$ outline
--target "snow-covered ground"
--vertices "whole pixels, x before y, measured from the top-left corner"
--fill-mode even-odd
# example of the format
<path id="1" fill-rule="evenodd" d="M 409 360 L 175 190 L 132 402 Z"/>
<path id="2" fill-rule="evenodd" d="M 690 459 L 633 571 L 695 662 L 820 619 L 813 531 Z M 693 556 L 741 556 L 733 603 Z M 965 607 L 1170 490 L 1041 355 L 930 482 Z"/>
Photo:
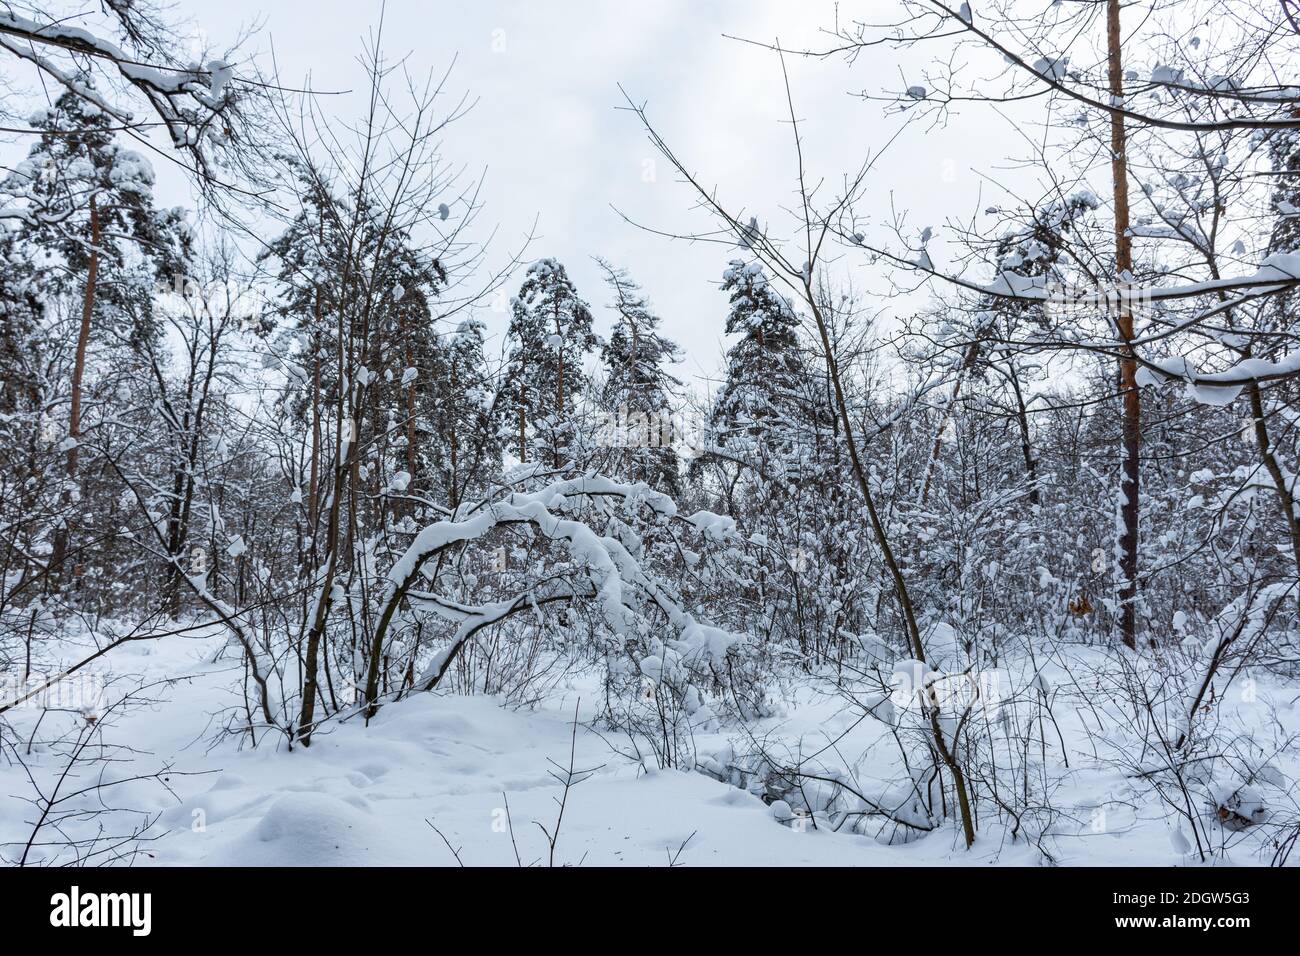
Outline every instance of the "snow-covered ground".
<path id="1" fill-rule="evenodd" d="M 1042 854 L 997 825 L 983 826 L 974 851 L 966 852 L 953 826 L 894 847 L 867 836 L 786 819 L 754 794 L 699 772 L 647 769 L 621 754 L 618 739 L 588 726 L 594 690 L 577 681 L 559 690 L 537 710 L 512 710 L 494 698 L 425 694 L 385 707 L 367 727 L 359 718 L 325 725 L 309 748 L 289 751 L 269 737 L 258 748 L 216 733 L 221 713 L 232 706 L 240 668 L 219 654 L 225 639 L 215 633 L 123 645 L 99 661 L 98 675 L 148 683 L 150 703 L 135 705 L 102 731 L 106 739 L 133 747 L 116 762 L 83 767 L 62 792 L 99 780 L 151 774 L 169 764 L 166 786 L 150 778 L 112 788 L 108 805 L 160 815 L 136 865 L 457 865 L 485 865 L 546 864 L 552 860 L 545 829 L 554 833 L 563 789 L 553 774 L 569 767 L 593 771 L 569 791 L 554 852 L 555 865 L 1033 865 L 1045 862 Z M 1169 814 L 1102 762 L 1091 760 L 1079 738 L 1082 711 L 1063 704 L 1055 709 L 1071 765 L 1059 767 L 1053 805 L 1063 812 L 1048 841 L 1057 862 L 1068 865 L 1190 864 Z M 798 692 L 779 716 L 695 739 L 702 763 L 730 747 L 739 754 L 757 738 L 770 748 L 866 755 L 854 772 L 870 777 L 883 732 L 875 722 L 861 721 L 834 699 Z M 0 838 L 6 858 L 16 859 L 30 832 L 32 785 L 21 765 L 0 761 Z M 24 707 L 9 711 L 10 727 L 25 740 L 41 721 L 41 738 L 60 721 L 73 728 L 83 715 Z M 37 744 L 24 760 L 46 792 L 64 764 Z M 1217 863 L 1257 864 L 1259 856 L 1238 847 Z M 1104 827 L 1090 825 L 1099 807 L 1107 808 Z"/>

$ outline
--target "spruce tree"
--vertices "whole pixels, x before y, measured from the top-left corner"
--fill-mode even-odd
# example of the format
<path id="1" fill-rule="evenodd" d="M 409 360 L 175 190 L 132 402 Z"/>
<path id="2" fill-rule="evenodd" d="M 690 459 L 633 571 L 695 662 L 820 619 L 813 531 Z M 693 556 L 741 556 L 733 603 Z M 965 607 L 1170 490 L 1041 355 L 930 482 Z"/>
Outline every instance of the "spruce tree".
<path id="1" fill-rule="evenodd" d="M 593 317 L 589 305 L 581 298 L 562 264 L 552 258 L 543 258 L 531 265 L 517 296 L 511 301 L 512 315 L 508 335 L 510 344 L 503 389 L 504 402 L 498 406 L 510 417 L 502 423 L 504 432 L 512 435 L 521 462 L 538 456 L 529 454 L 530 441 L 545 462 L 558 469 L 567 459 L 569 442 L 575 430 L 573 415 L 578 398 L 584 394 L 588 380 L 582 362 L 600 342 L 592 330 Z"/>
<path id="2" fill-rule="evenodd" d="M 644 482 L 676 498 L 681 491 L 681 481 L 674 442 L 673 396 L 682 383 L 665 369 L 665 365 L 679 360 L 677 346 L 658 332 L 661 321 L 626 270 L 597 259 L 615 298 L 613 306 L 619 314 L 603 350 L 605 378 L 600 402 L 606 416 L 606 443 L 614 452 L 610 470 L 616 475 Z"/>
<path id="3" fill-rule="evenodd" d="M 713 408 L 711 426 L 716 443 L 742 453 L 755 453 L 764 458 L 791 443 L 790 428 L 797 421 L 800 385 L 807 373 L 798 338 L 798 320 L 788 300 L 772 287 L 760 263 L 732 260 L 724 274 L 722 290 L 730 293 L 730 311 L 725 326 L 727 334 L 740 334 L 739 340 L 727 352 L 726 378 Z"/>

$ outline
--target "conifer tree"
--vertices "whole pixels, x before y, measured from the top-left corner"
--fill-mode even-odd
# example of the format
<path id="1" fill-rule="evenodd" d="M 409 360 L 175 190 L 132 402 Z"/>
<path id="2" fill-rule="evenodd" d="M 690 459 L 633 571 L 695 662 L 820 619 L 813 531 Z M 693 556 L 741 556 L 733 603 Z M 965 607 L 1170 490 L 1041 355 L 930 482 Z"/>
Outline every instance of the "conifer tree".
<path id="1" fill-rule="evenodd" d="M 582 361 L 600 343 L 592 328 L 593 317 L 589 305 L 581 298 L 562 264 L 552 258 L 543 258 L 531 265 L 517 296 L 511 301 L 512 315 L 509 330 L 510 349 L 505 373 L 503 396 L 511 420 L 502 424 L 507 431 L 512 428 L 519 460 L 530 461 L 530 439 L 547 464 L 559 468 L 567 458 L 568 443 L 574 432 L 573 414 L 578 400 L 584 393 L 588 382 Z"/>
<path id="2" fill-rule="evenodd" d="M 439 346 L 428 374 L 427 405 L 422 421 L 427 432 L 423 451 L 434 474 L 441 499 L 454 508 L 469 495 L 482 491 L 487 482 L 500 470 L 501 446 L 491 419 L 492 393 L 484 352 L 484 324 L 475 318 L 463 320 L 452 332 L 439 337 Z"/>
<path id="3" fill-rule="evenodd" d="M 144 156 L 117 143 L 111 118 L 90 100 L 67 90 L 49 108 L 37 111 L 28 121 L 42 133 L 25 158 L 0 186 L 11 216 L 20 220 L 16 241 L 24 245 L 46 295 L 76 297 L 80 302 L 80 319 L 73 350 L 66 435 L 60 447 L 66 452 L 66 479 L 62 496 L 64 516 L 54 530 L 49 566 L 54 576 L 61 574 L 80 491 L 81 442 L 84 430 L 83 386 L 93 341 L 125 346 L 136 360 L 161 333 L 153 315 L 152 300 L 156 285 L 182 273 L 193 243 L 183 210 L 155 208 L 153 199 L 154 171 Z M 85 75 L 79 81 L 87 90 L 94 87 Z"/>
<path id="4" fill-rule="evenodd" d="M 605 378 L 600 402 L 606 414 L 606 442 L 615 452 L 609 471 L 622 477 L 644 482 L 674 497 L 680 493 L 681 483 L 676 453 L 673 414 L 673 395 L 682 383 L 663 366 L 679 360 L 677 346 L 658 332 L 661 321 L 627 271 L 598 258 L 615 299 L 613 306 L 619 314 L 603 350 Z"/>
<path id="5" fill-rule="evenodd" d="M 797 419 L 799 385 L 806 371 L 798 339 L 798 319 L 789 302 L 772 287 L 760 263 L 732 260 L 724 274 L 722 290 L 730 293 L 730 310 L 725 327 L 728 334 L 740 334 L 740 339 L 728 350 L 726 376 L 713 410 L 711 427 L 718 444 L 766 457 L 792 442 L 789 429 Z"/>

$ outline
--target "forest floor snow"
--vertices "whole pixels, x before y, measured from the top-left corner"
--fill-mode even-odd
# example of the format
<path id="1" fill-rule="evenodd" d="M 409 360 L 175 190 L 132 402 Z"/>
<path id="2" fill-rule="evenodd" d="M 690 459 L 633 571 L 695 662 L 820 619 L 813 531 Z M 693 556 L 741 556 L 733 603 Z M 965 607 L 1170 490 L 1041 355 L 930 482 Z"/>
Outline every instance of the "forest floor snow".
<path id="1" fill-rule="evenodd" d="M 270 736 L 257 748 L 216 733 L 242 671 L 229 655 L 217 655 L 225 640 L 214 634 L 122 645 L 101 660 L 100 672 L 151 684 L 148 704 L 138 705 L 102 729 L 109 743 L 130 744 L 117 763 L 79 768 L 75 776 L 83 786 L 101 772 L 122 778 L 171 766 L 166 788 L 147 778 L 113 788 L 110 805 L 157 815 L 157 822 L 135 865 L 458 865 L 517 865 L 547 864 L 553 859 L 544 828 L 554 833 L 562 788 L 553 774 L 570 766 L 593 771 L 568 794 L 554 854 L 555 865 L 1036 865 L 1043 856 L 998 828 L 982 829 L 975 850 L 966 853 L 953 826 L 904 845 L 887 846 L 865 835 L 781 824 L 761 798 L 699 772 L 647 769 L 615 751 L 619 743 L 586 727 L 596 690 L 571 685 L 535 710 L 512 710 L 493 697 L 423 694 L 383 708 L 367 727 L 359 719 L 325 724 L 308 748 L 287 749 Z M 1080 831 L 1054 840 L 1058 863 L 1100 865 L 1176 865 L 1193 860 L 1172 847 L 1166 814 L 1138 809 L 1104 833 Z M 6 748 L 0 767 L 0 854 L 11 863 L 20 855 L 35 815 L 28 769 L 48 793 L 63 764 L 37 746 L 19 766 Z M 748 730 L 787 742 L 837 738 L 852 720 L 829 700 L 809 696 Z M 1080 812 L 1124 783 L 1113 771 L 1080 767 L 1066 776 L 1054 799 Z M 38 720 L 77 722 L 81 715 L 20 707 L 5 714 L 20 751 Z M 728 733 L 697 739 L 701 754 L 726 746 Z M 1227 862 L 1257 864 L 1257 857 L 1243 853 Z"/>

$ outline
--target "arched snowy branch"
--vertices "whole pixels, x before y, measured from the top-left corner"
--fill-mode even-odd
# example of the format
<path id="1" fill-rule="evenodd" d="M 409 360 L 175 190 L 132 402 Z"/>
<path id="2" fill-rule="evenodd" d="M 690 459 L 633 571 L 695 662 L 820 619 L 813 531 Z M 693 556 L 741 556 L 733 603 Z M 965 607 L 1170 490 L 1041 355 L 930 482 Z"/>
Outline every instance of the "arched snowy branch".
<path id="1" fill-rule="evenodd" d="M 598 604 L 606 624 L 615 634 L 625 634 L 638 597 L 647 598 L 678 632 L 679 654 L 684 658 L 703 658 L 720 663 L 732 648 L 745 642 L 744 636 L 701 623 L 680 607 L 663 584 L 646 571 L 619 539 L 597 533 L 584 521 L 556 516 L 552 509 L 571 510 L 571 499 L 618 498 L 632 507 L 645 506 L 663 521 L 679 519 L 673 500 L 641 483 L 621 483 L 597 474 L 556 481 L 533 493 L 517 493 L 482 505 L 471 515 L 439 521 L 424 528 L 389 571 L 387 590 L 372 645 L 366 688 L 367 714 L 373 714 L 377 706 L 379 666 L 384 642 L 399 605 L 407 598 L 422 575 L 422 569 L 446 549 L 482 538 L 502 526 L 529 525 L 549 540 L 562 544 L 577 561 L 592 585 L 588 596 Z M 531 591 L 510 600 L 486 606 L 467 606 L 427 593 L 418 594 L 419 601 L 435 605 L 444 616 L 449 614 L 461 624 L 444 660 L 435 662 L 420 681 L 426 685 L 436 683 L 450 658 L 474 632 L 529 605 Z M 681 519 L 715 542 L 725 541 L 735 528 L 731 519 L 705 512 Z M 561 595 L 564 600 L 585 595 L 576 589 Z"/>

